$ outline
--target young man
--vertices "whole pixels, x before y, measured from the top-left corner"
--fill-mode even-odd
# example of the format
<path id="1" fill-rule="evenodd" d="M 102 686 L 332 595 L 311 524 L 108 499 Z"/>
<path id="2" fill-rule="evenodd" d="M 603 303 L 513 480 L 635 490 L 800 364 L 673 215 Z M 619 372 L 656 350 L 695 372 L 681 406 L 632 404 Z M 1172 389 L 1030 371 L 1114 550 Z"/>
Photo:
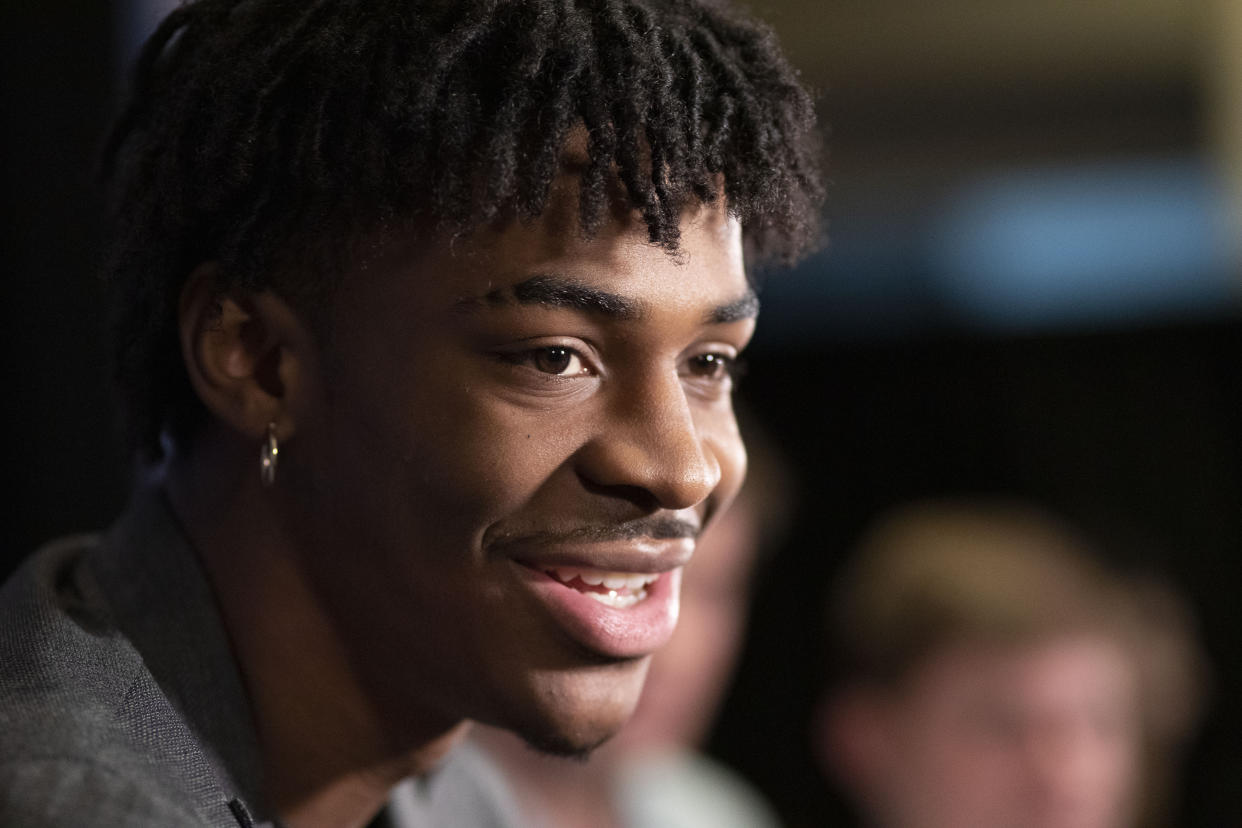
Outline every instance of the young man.
<path id="1" fill-rule="evenodd" d="M 410 0 L 198 0 L 171 14 L 141 55 L 134 98 L 110 141 L 119 231 L 111 267 L 120 387 L 136 444 L 152 470 L 108 536 L 55 543 L 28 562 L 0 593 L 0 824 L 361 826 L 382 810 L 389 823 L 413 824 L 423 803 L 401 780 L 429 775 L 474 719 L 511 729 L 551 753 L 584 754 L 616 732 L 636 703 L 649 657 L 673 632 L 681 573 L 701 529 L 736 493 L 746 464 L 730 405 L 730 368 L 752 334 L 757 305 L 742 254 L 790 259 L 815 235 L 818 194 L 809 100 L 763 27 L 713 2 L 414 2 Z M 476 791 L 441 798 L 485 811 Z"/>
<path id="2" fill-rule="evenodd" d="M 885 828 L 1123 828 L 1171 824 L 1169 806 L 1180 752 L 1196 718 L 1200 694 L 1200 657 L 1177 597 L 1158 583 L 1130 581 L 1098 565 L 1090 547 L 1060 522 L 1026 505 L 986 500 L 947 500 L 911 504 L 886 515 L 865 537 L 839 585 L 831 629 L 840 646 L 834 664 L 841 677 L 825 696 L 817 736 L 825 763 L 856 802 L 867 824 Z"/>

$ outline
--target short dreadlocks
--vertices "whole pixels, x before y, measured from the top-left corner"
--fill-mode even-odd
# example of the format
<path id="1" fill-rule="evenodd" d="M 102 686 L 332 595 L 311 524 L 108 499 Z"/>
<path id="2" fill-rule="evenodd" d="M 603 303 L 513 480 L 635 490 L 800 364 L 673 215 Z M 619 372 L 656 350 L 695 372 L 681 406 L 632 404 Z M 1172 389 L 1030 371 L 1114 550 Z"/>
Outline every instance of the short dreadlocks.
<path id="1" fill-rule="evenodd" d="M 112 288 L 118 381 L 133 440 L 148 456 L 158 456 L 162 429 L 184 438 L 204 414 L 180 362 L 176 310 L 188 274 L 201 262 L 218 261 L 222 288 L 276 289 L 296 303 L 321 305 L 339 280 L 339 261 L 359 234 L 396 219 L 414 219 L 456 236 L 497 221 L 534 219 L 543 212 L 572 130 L 585 128 L 587 159 L 580 175 L 580 230 L 588 237 L 598 230 L 618 192 L 645 222 L 652 242 L 676 252 L 681 211 L 692 202 L 713 203 L 722 187 L 729 212 L 740 220 L 749 250 L 765 259 L 792 261 L 816 238 L 820 195 L 812 103 L 766 27 L 713 0 L 194 0 L 173 11 L 146 44 L 137 64 L 133 97 L 114 128 L 104 156 L 113 187 L 117 235 L 107 274 Z M 316 250 L 312 267 L 282 267 L 297 251 Z"/>

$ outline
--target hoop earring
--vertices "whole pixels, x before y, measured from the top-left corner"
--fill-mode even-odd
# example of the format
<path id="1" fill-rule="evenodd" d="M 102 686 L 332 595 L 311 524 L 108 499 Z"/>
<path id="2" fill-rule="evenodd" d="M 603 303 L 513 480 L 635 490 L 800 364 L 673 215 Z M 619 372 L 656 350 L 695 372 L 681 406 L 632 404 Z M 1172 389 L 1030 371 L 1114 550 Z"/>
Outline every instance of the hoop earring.
<path id="1" fill-rule="evenodd" d="M 261 446 L 260 461 L 260 467 L 261 481 L 266 488 L 274 485 L 278 461 L 279 447 L 276 435 L 276 426 L 274 422 L 268 422 L 266 437 Z"/>

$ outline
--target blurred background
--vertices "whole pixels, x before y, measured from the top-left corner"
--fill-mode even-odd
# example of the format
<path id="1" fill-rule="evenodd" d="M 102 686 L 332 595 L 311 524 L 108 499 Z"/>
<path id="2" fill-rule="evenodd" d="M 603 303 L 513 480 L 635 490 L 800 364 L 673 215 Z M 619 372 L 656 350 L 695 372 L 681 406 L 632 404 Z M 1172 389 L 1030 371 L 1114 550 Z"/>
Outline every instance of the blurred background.
<path id="1" fill-rule="evenodd" d="M 823 825 L 846 819 L 846 805 L 814 764 L 806 723 L 827 670 L 823 639 L 825 595 L 863 526 L 884 508 L 913 498 L 949 494 L 1004 494 L 1034 500 L 1080 524 L 1114 565 L 1156 574 L 1189 599 L 1214 672 L 1204 725 L 1192 746 L 1172 824 L 1207 827 L 1242 824 L 1242 660 L 1238 591 L 1242 584 L 1242 272 L 1242 4 L 1236 0 L 939 0 L 769 0 L 751 6 L 773 25 L 817 96 L 829 134 L 829 246 L 795 271 L 766 279 L 762 322 L 739 393 L 790 459 L 800 494 L 790 541 L 760 572 L 739 675 L 708 747 L 758 785 L 790 825 Z M 111 412 L 97 266 L 102 229 L 92 165 L 133 49 L 160 14 L 157 0 L 3 0 L 0 24 L 3 318 L 7 467 L 13 480 L 0 569 L 6 572 L 42 539 L 106 525 L 123 503 L 129 471 Z"/>

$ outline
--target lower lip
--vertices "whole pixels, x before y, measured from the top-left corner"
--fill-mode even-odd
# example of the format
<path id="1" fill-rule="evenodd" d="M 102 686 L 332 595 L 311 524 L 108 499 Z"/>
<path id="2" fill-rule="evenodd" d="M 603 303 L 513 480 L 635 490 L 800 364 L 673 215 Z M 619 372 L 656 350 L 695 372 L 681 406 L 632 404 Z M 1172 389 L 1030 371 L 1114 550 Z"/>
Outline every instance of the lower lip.
<path id="1" fill-rule="evenodd" d="M 669 640 L 676 626 L 679 608 L 681 568 L 662 573 L 647 588 L 647 597 L 631 607 L 617 608 L 607 606 L 545 573 L 518 564 L 529 587 L 557 623 L 576 643 L 597 654 L 611 658 L 633 658 L 648 655 L 661 647 Z"/>

